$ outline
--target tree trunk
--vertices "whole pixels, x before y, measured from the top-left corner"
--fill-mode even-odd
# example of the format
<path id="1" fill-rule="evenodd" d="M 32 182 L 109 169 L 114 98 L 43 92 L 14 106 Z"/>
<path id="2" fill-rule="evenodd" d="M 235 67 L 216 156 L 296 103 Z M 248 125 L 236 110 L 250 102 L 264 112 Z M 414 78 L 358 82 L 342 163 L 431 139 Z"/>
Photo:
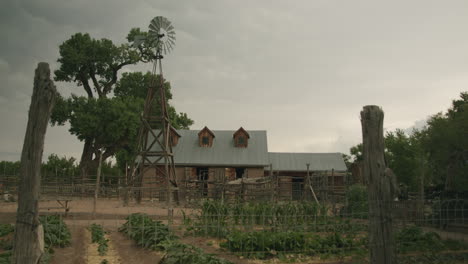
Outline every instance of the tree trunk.
<path id="1" fill-rule="evenodd" d="M 93 145 L 93 140 L 91 139 L 85 139 L 85 141 L 80 162 L 80 170 L 82 179 L 84 180 L 89 178 L 89 173 L 93 156 L 93 148 L 92 143 Z"/>
<path id="2" fill-rule="evenodd" d="M 38 264 L 44 251 L 44 243 L 43 230 L 38 217 L 38 202 L 40 190 L 40 172 L 44 143 L 44 139 L 56 93 L 56 89 L 50 77 L 50 71 L 48 63 L 39 63 L 35 73 L 33 93 L 30 107 L 27 127 L 22 151 L 20 172 L 19 195 L 13 252 L 12 263 L 17 264 Z"/>
<path id="3" fill-rule="evenodd" d="M 363 138 L 364 175 L 368 179 L 369 185 L 368 195 L 369 205 L 369 237 L 370 263 L 388 264 L 392 264 L 396 263 L 396 257 L 393 237 L 391 207 L 394 194 L 395 183 L 391 177 L 391 173 L 386 174 L 386 166 L 384 158 L 383 111 L 377 106 L 365 106 L 361 114 L 361 118 Z"/>

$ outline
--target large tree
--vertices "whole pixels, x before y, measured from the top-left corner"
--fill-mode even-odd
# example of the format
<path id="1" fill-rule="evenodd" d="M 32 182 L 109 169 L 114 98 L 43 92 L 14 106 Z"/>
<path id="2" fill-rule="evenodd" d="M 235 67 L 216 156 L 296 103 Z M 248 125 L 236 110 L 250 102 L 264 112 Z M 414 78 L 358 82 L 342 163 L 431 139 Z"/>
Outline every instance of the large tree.
<path id="1" fill-rule="evenodd" d="M 444 184 L 446 191 L 464 191 L 468 190 L 468 164 L 468 92 L 464 92 L 460 94 L 460 99 L 453 100 L 452 105 L 445 114 L 439 113 L 431 117 L 428 122 L 428 125 L 425 131 L 426 135 L 424 139 L 423 146 L 428 155 L 430 169 L 432 172 L 435 183 Z"/>
<path id="2" fill-rule="evenodd" d="M 132 29 L 127 38 L 129 43 L 118 45 L 107 39 L 94 39 L 88 34 L 77 33 L 60 45 L 59 69 L 55 71 L 55 81 L 73 82 L 84 90 L 87 96 L 81 96 L 73 95 L 68 98 L 59 97 L 51 119 L 52 124 L 59 125 L 70 124 L 70 133 L 77 136 L 84 144 L 80 162 L 80 169 L 83 177 L 87 177 L 91 170 L 97 167 L 98 159 L 98 152 L 103 151 L 103 160 L 123 149 L 134 149 L 135 140 L 140 123 L 139 119 L 150 78 L 155 78 L 150 74 L 135 73 L 124 74 L 119 81 L 119 71 L 128 65 L 135 64 L 141 61 L 150 61 L 154 56 L 154 51 L 145 43 L 139 48 L 134 48 L 130 44 L 136 34 L 148 34 L 137 29 Z M 177 113 L 174 107 L 169 106 L 170 116 L 173 123 L 177 128 L 187 128 L 194 122 L 184 113 Z M 170 91 L 170 85 L 166 82 L 165 84 L 168 100 L 172 98 Z"/>
<path id="3" fill-rule="evenodd" d="M 385 137 L 385 155 L 388 165 L 395 173 L 399 182 L 408 186 L 410 190 L 415 191 L 421 188 L 423 183 L 425 186 L 434 185 L 444 186 L 445 191 L 468 191 L 468 92 L 462 92 L 459 99 L 453 100 L 452 105 L 445 113 L 440 112 L 430 117 L 424 129 L 412 131 L 409 135 L 399 129 L 387 133 Z M 362 159 L 362 144 L 358 144 L 349 150 L 355 163 Z"/>

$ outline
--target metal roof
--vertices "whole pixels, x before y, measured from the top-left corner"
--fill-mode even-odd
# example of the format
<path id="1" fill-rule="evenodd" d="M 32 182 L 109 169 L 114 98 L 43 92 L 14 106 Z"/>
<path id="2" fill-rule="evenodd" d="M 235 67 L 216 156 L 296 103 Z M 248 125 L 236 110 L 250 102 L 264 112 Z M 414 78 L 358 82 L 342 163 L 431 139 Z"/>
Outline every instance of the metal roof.
<path id="1" fill-rule="evenodd" d="M 250 137 L 247 148 L 238 148 L 234 146 L 233 135 L 237 130 L 212 130 L 215 136 L 211 147 L 199 147 L 199 130 L 176 130 L 181 135 L 177 145 L 173 147 L 175 165 L 220 166 L 224 166 L 228 167 L 239 166 L 249 167 L 258 166 L 263 167 L 269 164 L 267 152 L 267 140 L 266 131 L 248 131 Z M 157 150 L 155 146 L 152 150 Z"/>
<path id="2" fill-rule="evenodd" d="M 274 171 L 307 171 L 307 163 L 310 163 L 309 171 L 330 171 L 333 169 L 336 171 L 346 171 L 347 169 L 345 164 L 341 153 L 281 153 L 271 152 L 268 153 L 269 161 L 272 165 Z"/>

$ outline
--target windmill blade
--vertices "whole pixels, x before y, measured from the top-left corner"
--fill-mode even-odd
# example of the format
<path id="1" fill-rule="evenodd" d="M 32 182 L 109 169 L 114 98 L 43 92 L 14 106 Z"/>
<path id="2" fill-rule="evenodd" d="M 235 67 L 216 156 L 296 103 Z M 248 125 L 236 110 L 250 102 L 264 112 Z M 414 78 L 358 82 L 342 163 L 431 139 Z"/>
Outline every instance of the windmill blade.
<path id="1" fill-rule="evenodd" d="M 132 45 L 132 46 L 136 48 L 140 46 L 142 43 L 146 41 L 146 37 L 142 35 L 136 35 L 134 38 Z"/>
<path id="2" fill-rule="evenodd" d="M 155 41 L 153 45 L 156 49 L 165 54 L 169 53 L 175 45 L 175 31 L 173 26 L 170 21 L 166 18 L 161 16 L 157 16 L 151 20 L 149 27 L 149 31 L 148 38 L 152 38 L 150 39 Z M 162 33 L 165 36 L 161 36 Z"/>

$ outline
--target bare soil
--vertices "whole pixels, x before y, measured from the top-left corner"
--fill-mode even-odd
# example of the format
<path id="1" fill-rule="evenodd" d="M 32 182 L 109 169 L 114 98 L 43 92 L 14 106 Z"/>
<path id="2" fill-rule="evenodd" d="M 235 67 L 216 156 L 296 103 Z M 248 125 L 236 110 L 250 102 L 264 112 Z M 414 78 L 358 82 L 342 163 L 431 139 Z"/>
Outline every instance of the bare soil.
<path id="1" fill-rule="evenodd" d="M 63 264 L 67 263 L 72 264 L 86 264 L 85 255 L 86 257 L 86 245 L 84 237 L 85 235 L 85 228 L 81 226 L 69 226 L 71 233 L 71 245 L 67 247 L 63 248 L 55 248 L 54 251 L 55 251 L 51 260 L 51 264 Z"/>

